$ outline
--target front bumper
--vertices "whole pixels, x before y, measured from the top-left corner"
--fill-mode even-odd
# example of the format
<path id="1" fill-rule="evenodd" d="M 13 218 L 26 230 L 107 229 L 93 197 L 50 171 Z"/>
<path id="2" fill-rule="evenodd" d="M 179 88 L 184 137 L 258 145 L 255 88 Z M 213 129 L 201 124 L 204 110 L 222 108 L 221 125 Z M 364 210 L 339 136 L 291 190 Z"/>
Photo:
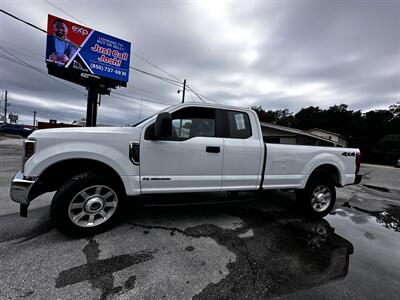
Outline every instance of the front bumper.
<path id="1" fill-rule="evenodd" d="M 11 184 L 10 193 L 11 199 L 16 202 L 24 205 L 28 205 L 29 203 L 29 193 L 32 187 L 35 182 L 34 180 L 29 180 L 25 179 L 23 174 L 20 170 L 14 177 L 12 180 Z"/>

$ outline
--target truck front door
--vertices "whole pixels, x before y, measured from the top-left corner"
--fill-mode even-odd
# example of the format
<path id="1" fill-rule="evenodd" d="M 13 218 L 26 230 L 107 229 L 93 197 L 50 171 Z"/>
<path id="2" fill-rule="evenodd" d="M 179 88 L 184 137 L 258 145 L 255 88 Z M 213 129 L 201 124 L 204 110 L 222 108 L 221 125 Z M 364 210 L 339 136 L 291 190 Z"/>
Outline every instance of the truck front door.
<path id="1" fill-rule="evenodd" d="M 223 140 L 220 128 L 220 110 L 211 108 L 197 107 L 184 107 L 177 111 L 172 113 L 172 136 L 164 140 L 150 140 L 146 139 L 146 133 L 142 134 L 140 145 L 140 173 L 141 191 L 143 194 L 168 192 L 217 191 L 221 191 L 221 180 L 223 157 Z M 143 131 L 150 130 L 152 125 L 150 125 Z"/>

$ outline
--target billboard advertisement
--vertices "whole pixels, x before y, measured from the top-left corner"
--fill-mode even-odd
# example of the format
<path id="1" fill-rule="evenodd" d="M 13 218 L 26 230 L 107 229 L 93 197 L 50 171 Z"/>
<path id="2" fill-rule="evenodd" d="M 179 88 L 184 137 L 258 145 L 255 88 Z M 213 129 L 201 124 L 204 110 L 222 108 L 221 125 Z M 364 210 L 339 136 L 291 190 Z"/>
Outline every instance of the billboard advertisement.
<path id="1" fill-rule="evenodd" d="M 46 62 L 63 69 L 77 70 L 104 78 L 125 82 L 129 79 L 130 51 L 131 43 L 78 24 L 52 15 L 48 15 L 46 54 Z"/>

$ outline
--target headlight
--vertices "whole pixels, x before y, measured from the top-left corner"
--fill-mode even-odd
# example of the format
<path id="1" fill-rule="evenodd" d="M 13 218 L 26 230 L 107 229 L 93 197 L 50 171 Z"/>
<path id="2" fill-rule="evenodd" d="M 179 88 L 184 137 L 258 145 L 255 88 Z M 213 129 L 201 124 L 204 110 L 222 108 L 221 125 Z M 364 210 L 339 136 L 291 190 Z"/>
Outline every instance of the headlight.
<path id="1" fill-rule="evenodd" d="M 35 140 L 27 139 L 29 140 L 25 140 L 23 146 L 24 153 L 23 154 L 22 171 L 24 171 L 24 166 L 27 160 L 34 155 L 36 146 L 36 142 Z"/>

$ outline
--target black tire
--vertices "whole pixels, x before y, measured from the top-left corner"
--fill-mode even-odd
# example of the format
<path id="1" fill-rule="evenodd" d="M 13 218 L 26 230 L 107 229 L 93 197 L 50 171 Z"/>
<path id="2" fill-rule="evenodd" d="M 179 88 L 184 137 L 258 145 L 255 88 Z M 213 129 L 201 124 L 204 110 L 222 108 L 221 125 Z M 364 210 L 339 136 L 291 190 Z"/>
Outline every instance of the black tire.
<path id="1" fill-rule="evenodd" d="M 300 190 L 296 191 L 296 201 L 299 207 L 306 216 L 315 219 L 323 218 L 325 216 L 331 211 L 335 204 L 336 198 L 336 192 L 335 187 L 333 183 L 329 178 L 323 177 L 314 177 L 310 178 L 304 190 Z M 316 198 L 314 193 L 318 194 L 319 191 L 322 191 L 319 193 L 324 195 L 323 199 Z M 328 201 L 328 192 L 330 196 Z M 323 204 L 320 202 L 324 202 Z"/>
<path id="2" fill-rule="evenodd" d="M 50 216 L 56 228 L 65 234 L 72 237 L 92 236 L 105 231 L 113 225 L 120 211 L 123 194 L 122 189 L 116 180 L 111 179 L 104 173 L 87 172 L 75 176 L 65 182 L 58 190 L 53 198 L 50 209 Z M 87 212 L 86 208 L 91 207 L 89 201 L 93 201 L 92 206 L 97 205 L 101 210 L 97 214 L 93 211 Z M 81 213 L 85 216 L 74 223 L 73 219 Z M 87 195 L 93 193 L 92 197 L 85 198 L 79 194 L 83 192 Z M 82 202 L 82 208 L 73 209 L 71 206 L 75 204 L 79 206 Z M 90 215 L 95 215 L 95 221 L 89 222 Z M 97 192 L 99 194 L 104 193 L 103 197 L 96 197 Z M 87 214 L 88 221 L 84 220 Z M 111 197 L 112 201 L 106 201 Z M 74 216 L 75 211 L 77 211 L 77 215 Z M 105 214 L 104 218 L 101 214 L 101 213 Z M 97 226 L 94 222 L 98 222 Z M 83 223 L 78 225 L 78 222 Z M 82 224 L 87 221 L 87 224 Z"/>

